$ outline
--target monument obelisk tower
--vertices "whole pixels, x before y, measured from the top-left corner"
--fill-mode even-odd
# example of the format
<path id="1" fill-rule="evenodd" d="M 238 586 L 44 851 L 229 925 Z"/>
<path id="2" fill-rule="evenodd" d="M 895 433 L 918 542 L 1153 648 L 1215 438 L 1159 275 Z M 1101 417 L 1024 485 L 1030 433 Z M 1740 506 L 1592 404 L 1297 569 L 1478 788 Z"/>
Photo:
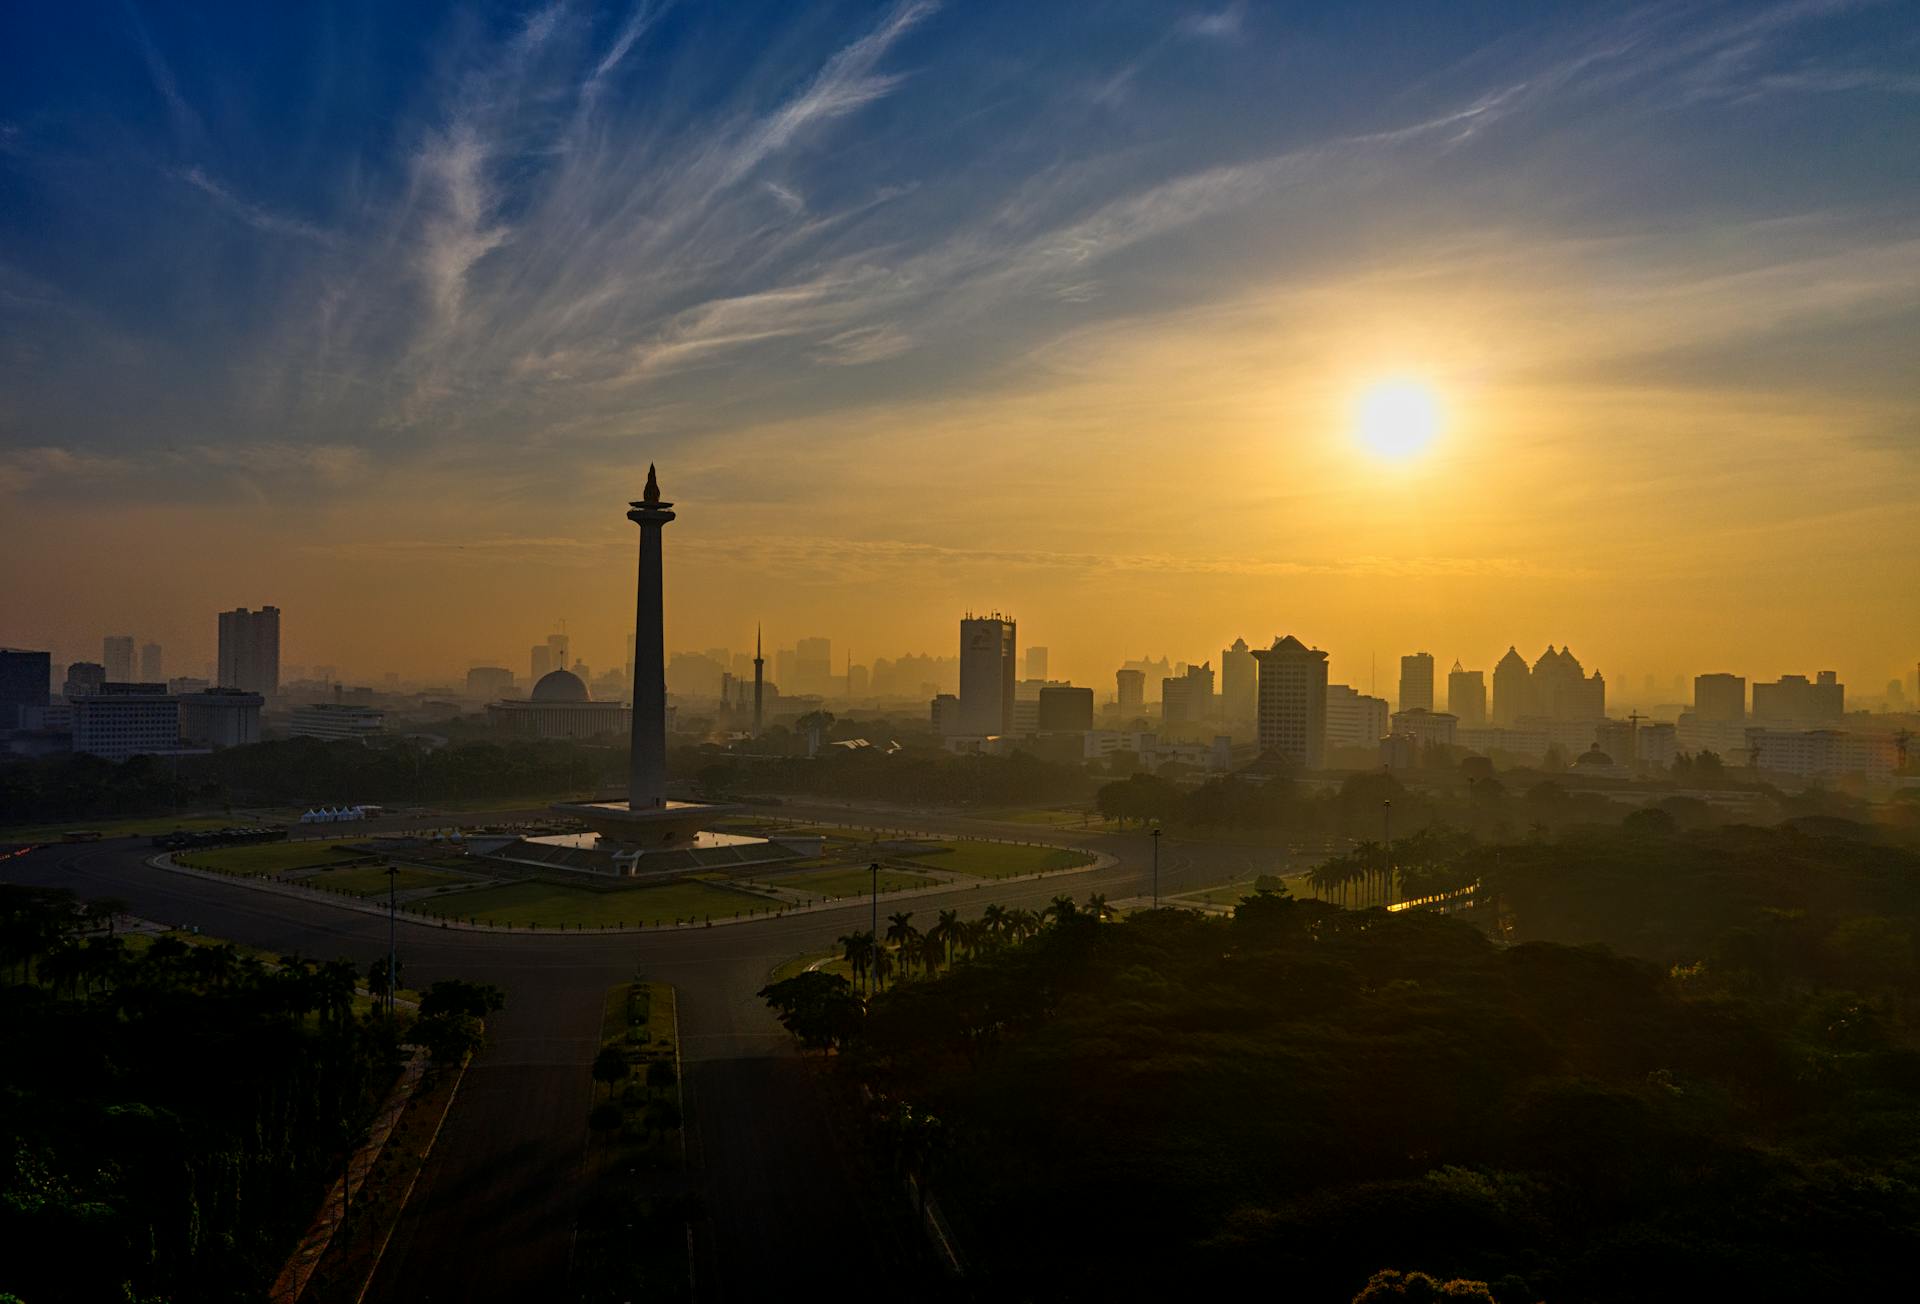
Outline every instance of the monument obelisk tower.
<path id="1" fill-rule="evenodd" d="M 635 629 L 634 674 L 628 808 L 634 811 L 662 808 L 666 805 L 666 707 L 663 602 L 662 528 L 676 518 L 670 502 L 662 502 L 654 468 L 651 463 L 642 500 L 630 503 L 628 518 L 640 526 Z"/>

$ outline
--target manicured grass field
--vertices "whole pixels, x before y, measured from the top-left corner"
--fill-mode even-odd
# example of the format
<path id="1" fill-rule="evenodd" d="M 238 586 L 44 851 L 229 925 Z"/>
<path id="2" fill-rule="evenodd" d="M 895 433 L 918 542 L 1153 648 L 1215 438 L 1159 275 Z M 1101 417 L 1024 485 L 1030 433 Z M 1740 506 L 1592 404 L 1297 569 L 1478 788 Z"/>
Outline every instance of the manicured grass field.
<path id="1" fill-rule="evenodd" d="M 364 853 L 338 849 L 330 842 L 323 840 L 264 843 L 176 853 L 176 862 L 190 867 L 243 876 L 267 876 L 289 870 L 320 866 L 360 858 Z"/>
<path id="2" fill-rule="evenodd" d="M 857 896 L 870 894 L 873 877 L 866 868 L 842 868 L 763 879 L 768 885 L 825 897 Z M 936 880 L 918 873 L 884 868 L 878 874 L 879 889 L 882 893 L 932 885 Z"/>
<path id="3" fill-rule="evenodd" d="M 385 867 L 372 865 L 322 871 L 297 880 L 302 884 L 361 896 L 384 896 L 388 890 L 388 873 Z M 394 878 L 394 890 L 401 892 L 471 882 L 471 879 L 414 867 L 400 867 Z"/>
<path id="4" fill-rule="evenodd" d="M 777 982 L 811 970 L 818 970 L 837 975 L 853 983 L 854 978 L 851 968 L 844 958 L 843 952 L 835 951 L 828 953 L 817 953 L 795 957 L 777 966 L 769 976 L 768 982 Z"/>
<path id="5" fill-rule="evenodd" d="M 435 896 L 408 906 L 413 910 L 446 917 L 516 925 L 604 927 L 608 925 L 670 923 L 677 919 L 729 918 L 757 909 L 764 913 L 770 903 L 766 899 L 702 883 L 688 881 L 616 891 L 601 892 L 541 881 L 529 881 Z"/>
<path id="6" fill-rule="evenodd" d="M 985 878 L 1004 878 L 1075 867 L 1086 863 L 1092 858 L 1085 853 L 1066 849 L 995 843 L 968 840 L 933 844 L 909 857 L 913 862 L 927 867 Z"/>
<path id="7" fill-rule="evenodd" d="M 1186 894 L 1176 898 L 1163 896 L 1162 900 L 1173 904 L 1198 903 L 1231 908 L 1244 898 L 1256 894 L 1255 880 L 1247 880 Z M 1307 874 L 1285 877 L 1283 881 L 1289 893 L 1296 898 L 1310 898 L 1313 894 Z"/>

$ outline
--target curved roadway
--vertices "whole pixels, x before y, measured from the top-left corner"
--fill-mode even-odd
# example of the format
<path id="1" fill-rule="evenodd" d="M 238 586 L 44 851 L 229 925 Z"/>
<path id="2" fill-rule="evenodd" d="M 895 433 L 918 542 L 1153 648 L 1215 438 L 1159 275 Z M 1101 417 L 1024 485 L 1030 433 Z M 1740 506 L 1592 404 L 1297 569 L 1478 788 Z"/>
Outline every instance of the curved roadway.
<path id="1" fill-rule="evenodd" d="M 694 1183 L 707 1215 L 698 1227 L 694 1258 L 697 1297 L 704 1301 L 827 1297 L 860 1280 L 883 1282 L 912 1299 L 938 1291 L 903 1196 L 865 1172 L 856 1149 L 833 1134 L 829 1113 L 787 1036 L 755 994 L 775 966 L 797 955 L 828 950 L 839 936 L 866 925 L 869 906 L 862 904 L 704 930 L 612 935 L 503 935 L 401 922 L 398 940 L 410 986 L 456 976 L 497 984 L 508 993 L 507 1007 L 491 1022 L 489 1047 L 474 1061 L 367 1299 L 379 1301 L 514 1301 L 562 1297 L 569 1265 L 605 992 L 638 973 L 677 987 Z M 369 962 L 386 951 L 387 922 L 318 897 L 292 897 L 151 868 L 144 838 L 50 847 L 3 862 L 5 881 L 65 888 L 84 898 L 122 897 L 138 915 L 272 950 Z M 1058 894 L 1123 896 L 1147 892 L 1150 853 L 1144 836 L 1002 824 L 973 818 L 842 807 L 789 807 L 796 817 L 1025 838 L 1104 851 L 1118 858 L 1108 868 L 952 892 L 888 894 L 884 908 L 954 908 L 975 916 L 988 902 L 1037 908 Z M 1274 851 L 1187 843 L 1162 847 L 1161 886 L 1165 894 L 1259 871 L 1275 861 Z"/>

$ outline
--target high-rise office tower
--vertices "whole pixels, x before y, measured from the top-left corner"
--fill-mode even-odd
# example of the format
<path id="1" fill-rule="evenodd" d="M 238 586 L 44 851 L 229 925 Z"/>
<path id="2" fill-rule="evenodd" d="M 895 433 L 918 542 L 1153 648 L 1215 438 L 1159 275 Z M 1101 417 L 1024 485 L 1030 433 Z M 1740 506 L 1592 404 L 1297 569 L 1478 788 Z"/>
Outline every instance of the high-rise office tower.
<path id="1" fill-rule="evenodd" d="M 51 656 L 48 652 L 11 649 L 0 649 L 0 730 L 23 728 L 23 713 L 30 708 L 37 711 L 49 706 L 51 686 Z"/>
<path id="2" fill-rule="evenodd" d="M 825 695 L 835 689 L 831 657 L 831 639 L 824 637 L 810 637 L 797 640 L 794 652 L 793 677 L 796 690 L 802 693 Z"/>
<path id="3" fill-rule="evenodd" d="M 256 612 L 241 608 L 219 614 L 218 645 L 218 683 L 220 687 L 235 688 L 272 697 L 278 693 L 280 674 L 280 612 L 277 607 L 265 606 Z"/>
<path id="4" fill-rule="evenodd" d="M 959 731 L 964 734 L 1001 735 L 1012 732 L 1015 689 L 1016 622 L 995 612 L 978 619 L 968 612 L 960 624 Z"/>
<path id="5" fill-rule="evenodd" d="M 1307 647 L 1293 635 L 1275 639 L 1272 647 L 1254 652 L 1259 667 L 1257 739 L 1263 752 L 1274 752 L 1301 768 L 1316 769 L 1323 765 L 1326 736 L 1327 702 L 1327 653 Z"/>
<path id="6" fill-rule="evenodd" d="M 1460 727 L 1473 728 L 1484 727 L 1487 722 L 1487 691 L 1483 671 L 1466 671 L 1457 660 L 1448 674 L 1447 711 L 1455 716 Z"/>
<path id="7" fill-rule="evenodd" d="M 753 659 L 753 733 L 756 738 L 761 734 L 763 719 L 764 662 L 760 629 L 756 626 L 756 644 Z"/>
<path id="8" fill-rule="evenodd" d="M 1374 749 L 1388 732 L 1390 717 L 1389 705 L 1385 699 L 1360 693 L 1349 685 L 1329 684 L 1326 694 L 1326 740 L 1329 747 Z"/>
<path id="9" fill-rule="evenodd" d="M 1233 645 L 1222 652 L 1222 664 L 1220 672 L 1220 691 L 1222 712 L 1228 721 L 1245 723 L 1254 720 L 1257 709 L 1258 666 L 1253 653 L 1244 639 L 1236 639 Z"/>
<path id="10" fill-rule="evenodd" d="M 1124 715 L 1138 715 L 1144 708 L 1145 673 L 1139 669 L 1121 668 L 1116 675 L 1117 705 Z"/>
<path id="11" fill-rule="evenodd" d="M 163 667 L 163 649 L 157 642 L 149 642 L 141 646 L 140 655 L 140 678 L 146 682 L 161 682 L 166 678 Z"/>
<path id="12" fill-rule="evenodd" d="M 1493 723 L 1498 728 L 1514 728 L 1522 718 L 1534 713 L 1531 698 L 1531 673 L 1527 664 L 1515 647 L 1510 646 L 1509 650 L 1496 665 L 1493 674 Z"/>
<path id="13" fill-rule="evenodd" d="M 1435 661 L 1430 653 L 1421 652 L 1402 657 L 1398 706 L 1399 711 L 1422 709 L 1432 712 L 1434 706 Z"/>
<path id="14" fill-rule="evenodd" d="M 570 637 L 564 632 L 549 634 L 545 640 L 549 651 L 549 660 L 551 668 L 557 670 L 569 669 L 571 662 Z"/>
<path id="15" fill-rule="evenodd" d="M 551 650 L 547 644 L 542 643 L 531 646 L 529 663 L 530 671 L 529 680 L 530 684 L 536 684 L 554 668 Z"/>
<path id="16" fill-rule="evenodd" d="M 1201 722 L 1212 715 L 1214 678 L 1210 662 L 1197 666 L 1189 666 L 1181 676 L 1165 678 L 1162 682 L 1162 717 L 1165 724 Z"/>
<path id="17" fill-rule="evenodd" d="M 1025 654 L 1025 679 L 1044 682 L 1048 676 L 1049 649 L 1045 646 L 1029 646 Z"/>
<path id="18" fill-rule="evenodd" d="M 124 683 L 133 681 L 135 677 L 134 640 L 131 635 L 112 635 L 104 637 L 102 663 L 105 667 L 108 681 Z"/>
<path id="19" fill-rule="evenodd" d="M 1695 676 L 1693 714 L 1702 720 L 1717 723 L 1740 723 L 1746 718 L 1746 681 L 1744 677 L 1727 673 L 1714 673 Z"/>

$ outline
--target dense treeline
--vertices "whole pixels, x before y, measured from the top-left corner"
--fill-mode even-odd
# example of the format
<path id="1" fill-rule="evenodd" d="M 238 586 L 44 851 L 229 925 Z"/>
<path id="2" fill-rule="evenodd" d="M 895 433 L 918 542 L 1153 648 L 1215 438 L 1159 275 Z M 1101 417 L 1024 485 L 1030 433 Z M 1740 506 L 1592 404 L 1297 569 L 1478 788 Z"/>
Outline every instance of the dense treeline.
<path id="1" fill-rule="evenodd" d="M 271 968 L 228 947 L 191 945 L 166 935 L 137 950 L 59 894 L 0 886 L 0 1237 L 0 1290 L 36 1304 L 76 1301 L 260 1300 L 397 1067 L 394 1041 L 384 1022 L 354 1014 L 355 967 L 287 958 Z"/>
<path id="2" fill-rule="evenodd" d="M 433 750 L 400 739 L 384 746 L 295 738 L 177 758 L 136 757 L 118 765 L 85 755 L 69 755 L 0 767 L 0 825 L 95 819 L 255 805 L 423 802 L 568 795 L 591 792 L 607 783 L 625 783 L 626 750 L 561 741 L 468 742 Z"/>
<path id="3" fill-rule="evenodd" d="M 1028 1298 L 1142 1297 L 1204 1282 L 1267 1281 L 1302 1299 L 1351 1298 L 1383 1267 L 1491 1282 L 1498 1301 L 1869 1298 L 1920 1252 L 1920 1054 L 1914 1034 L 1920 857 L 1804 827 L 1684 834 L 1645 820 L 1632 829 L 1494 850 L 1503 925 L 1521 938 L 1605 938 L 1640 956 L 1536 940 L 1509 946 L 1458 920 L 1256 895 L 1229 920 L 1158 910 L 1112 925 L 1069 910 L 1023 945 L 984 948 L 940 978 L 888 989 L 845 1032 L 841 1064 L 878 1094 L 882 1135 L 933 1139 L 903 1152 L 930 1181 L 989 1289 Z M 1061 1246 L 1120 1247 L 1065 1255 Z"/>

